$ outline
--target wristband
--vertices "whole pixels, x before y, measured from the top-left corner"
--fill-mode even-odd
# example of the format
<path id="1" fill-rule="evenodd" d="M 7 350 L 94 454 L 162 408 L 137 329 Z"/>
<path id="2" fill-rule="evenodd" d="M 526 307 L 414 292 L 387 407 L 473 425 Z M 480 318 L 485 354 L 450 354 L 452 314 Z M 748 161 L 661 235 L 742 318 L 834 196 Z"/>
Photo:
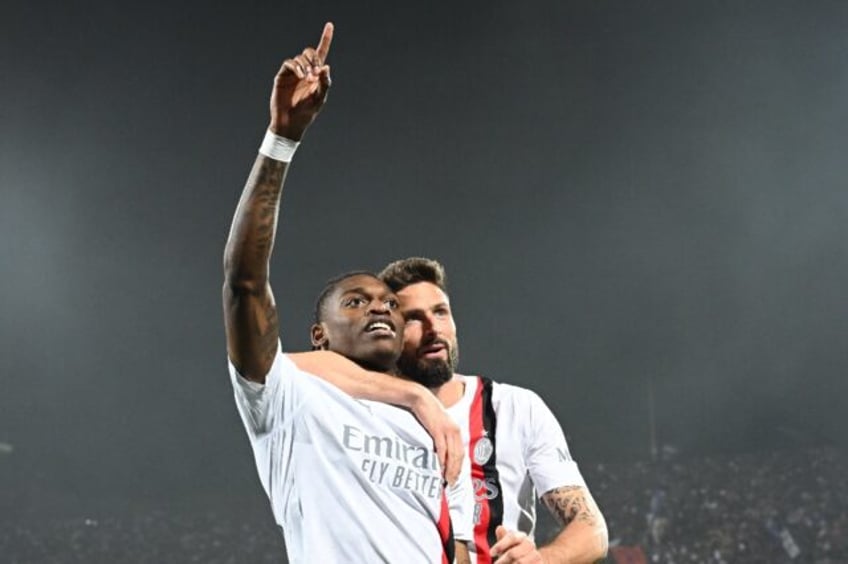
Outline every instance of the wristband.
<path id="1" fill-rule="evenodd" d="M 269 128 L 266 133 L 262 143 L 259 149 L 259 153 L 264 155 L 272 159 L 286 163 L 291 162 L 293 156 L 299 144 L 299 142 L 274 134 Z"/>

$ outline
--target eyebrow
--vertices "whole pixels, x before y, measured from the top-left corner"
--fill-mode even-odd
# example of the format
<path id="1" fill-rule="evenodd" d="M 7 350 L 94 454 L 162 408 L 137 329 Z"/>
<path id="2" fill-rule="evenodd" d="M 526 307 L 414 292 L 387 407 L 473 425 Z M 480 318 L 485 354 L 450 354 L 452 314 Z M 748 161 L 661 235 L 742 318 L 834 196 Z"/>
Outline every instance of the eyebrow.
<path id="1" fill-rule="evenodd" d="M 449 302 L 443 301 L 427 307 L 423 307 L 409 308 L 409 311 L 432 311 L 441 308 L 445 307 L 450 309 Z"/>
<path id="2" fill-rule="evenodd" d="M 364 294 L 368 294 L 364 288 L 360 287 L 354 287 L 356 288 L 351 288 L 343 291 L 341 295 L 344 295 L 352 293 Z"/>
<path id="3" fill-rule="evenodd" d="M 363 287 L 356 287 L 344 290 L 340 295 L 340 298 L 350 294 L 358 294 L 364 296 L 371 296 L 370 291 Z M 388 290 L 383 292 L 383 296 L 387 296 L 397 298 L 396 294 L 390 291 L 392 290 Z"/>
<path id="4" fill-rule="evenodd" d="M 442 301 L 429 307 L 413 307 L 403 308 L 403 315 L 417 314 L 426 311 L 431 311 L 443 307 L 447 307 L 449 310 L 450 308 L 449 302 Z"/>

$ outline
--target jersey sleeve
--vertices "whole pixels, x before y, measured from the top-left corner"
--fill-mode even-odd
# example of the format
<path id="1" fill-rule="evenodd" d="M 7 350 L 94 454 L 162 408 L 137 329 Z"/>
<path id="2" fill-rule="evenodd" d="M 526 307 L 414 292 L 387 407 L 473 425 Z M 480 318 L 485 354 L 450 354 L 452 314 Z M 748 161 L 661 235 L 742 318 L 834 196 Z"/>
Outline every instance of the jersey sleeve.
<path id="1" fill-rule="evenodd" d="M 536 393 L 526 389 L 521 399 L 527 403 L 522 411 L 527 414 L 523 445 L 524 455 L 529 474 L 539 496 L 555 488 L 567 486 L 576 486 L 587 487 L 576 463 L 571 456 L 561 427 L 550 409 Z"/>
<path id="2" fill-rule="evenodd" d="M 446 492 L 453 531 L 455 540 L 473 543 L 474 538 L 473 531 L 473 514 L 475 501 L 471 478 L 470 468 L 466 472 L 464 467 L 459 478 L 453 486 L 449 486 Z"/>
<path id="3" fill-rule="evenodd" d="M 230 360 L 228 365 L 237 408 L 252 442 L 259 440 L 286 425 L 293 417 L 303 401 L 297 384 L 301 375 L 295 364 L 283 353 L 278 341 L 276 356 L 263 384 L 247 380 L 240 375 Z"/>
<path id="4" fill-rule="evenodd" d="M 294 440 L 297 428 L 293 423 L 300 416 L 301 408 L 306 402 L 304 388 L 306 375 L 298 370 L 294 363 L 283 353 L 278 342 L 277 354 L 263 385 L 241 377 L 230 361 L 229 370 L 237 407 L 250 441 L 260 481 L 270 500 L 276 522 L 281 526 L 285 521 L 286 493 L 292 482 L 291 477 Z"/>

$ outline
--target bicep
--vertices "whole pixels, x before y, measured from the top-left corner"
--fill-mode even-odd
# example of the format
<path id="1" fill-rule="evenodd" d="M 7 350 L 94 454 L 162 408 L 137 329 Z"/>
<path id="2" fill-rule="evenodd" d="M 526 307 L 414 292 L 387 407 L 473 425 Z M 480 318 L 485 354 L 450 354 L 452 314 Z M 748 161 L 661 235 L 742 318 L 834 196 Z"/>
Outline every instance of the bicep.
<path id="1" fill-rule="evenodd" d="M 524 410 L 528 415 L 523 430 L 522 442 L 524 460 L 531 478 L 538 491 L 545 492 L 561 486 L 585 486 L 585 482 L 576 463 L 571 456 L 562 428 L 554 415 L 542 399 L 531 392 Z"/>
<path id="2" fill-rule="evenodd" d="M 257 289 L 241 286 L 235 286 L 225 283 L 223 290 L 223 301 L 228 353 L 233 365 L 244 378 L 264 384 L 265 378 L 273 363 L 276 354 L 279 337 L 279 325 L 274 297 L 269 284 Z"/>

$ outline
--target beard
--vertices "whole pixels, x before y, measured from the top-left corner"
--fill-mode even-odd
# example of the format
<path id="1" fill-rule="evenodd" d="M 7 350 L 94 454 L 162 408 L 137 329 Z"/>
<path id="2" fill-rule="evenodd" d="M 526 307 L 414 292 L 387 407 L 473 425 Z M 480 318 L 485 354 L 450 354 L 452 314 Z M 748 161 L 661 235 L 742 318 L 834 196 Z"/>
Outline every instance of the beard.
<path id="1" fill-rule="evenodd" d="M 398 362 L 398 367 L 401 373 L 406 377 L 428 388 L 437 388 L 451 380 L 455 369 L 458 364 L 459 354 L 458 347 L 456 342 L 449 344 L 443 341 L 448 346 L 449 360 L 435 359 L 420 359 L 416 357 L 409 358 L 402 355 Z"/>

